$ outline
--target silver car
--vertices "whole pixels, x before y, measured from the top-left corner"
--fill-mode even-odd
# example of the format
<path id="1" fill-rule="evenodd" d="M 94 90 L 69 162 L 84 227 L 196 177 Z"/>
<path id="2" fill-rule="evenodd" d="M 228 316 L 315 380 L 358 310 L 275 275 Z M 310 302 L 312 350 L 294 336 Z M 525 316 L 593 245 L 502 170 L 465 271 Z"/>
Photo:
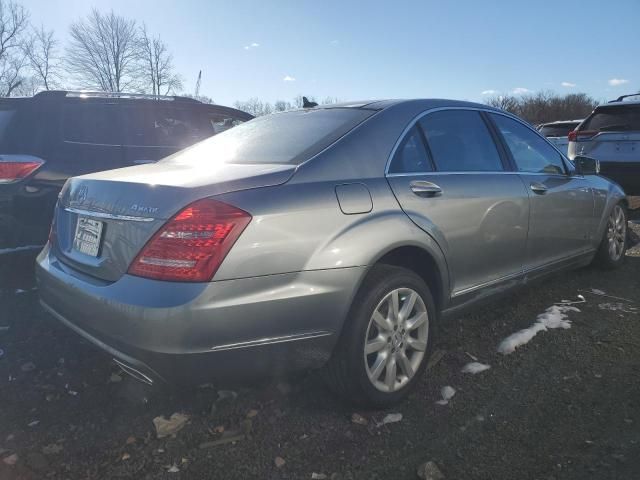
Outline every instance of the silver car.
<path id="1" fill-rule="evenodd" d="M 626 247 L 626 203 L 620 187 L 597 175 L 597 161 L 579 157 L 574 165 L 534 129 L 516 117 L 484 105 L 446 100 L 404 100 L 353 103 L 281 113 L 255 119 L 156 163 L 71 178 L 60 195 L 49 242 L 38 258 L 37 273 L 42 304 L 54 317 L 107 352 L 128 372 L 147 383 L 241 379 L 319 367 L 330 388 L 353 402 L 381 407 L 402 400 L 421 377 L 433 346 L 437 323 L 492 295 L 558 270 L 597 262 L 609 268 L 622 264 Z"/>
<path id="2" fill-rule="evenodd" d="M 587 156 L 599 160 L 602 168 L 602 174 L 620 184 L 625 191 L 627 195 L 640 196 L 640 94 L 624 95 L 616 100 L 599 106 L 573 131 L 569 133 L 568 158 L 573 159 L 577 156 Z"/>

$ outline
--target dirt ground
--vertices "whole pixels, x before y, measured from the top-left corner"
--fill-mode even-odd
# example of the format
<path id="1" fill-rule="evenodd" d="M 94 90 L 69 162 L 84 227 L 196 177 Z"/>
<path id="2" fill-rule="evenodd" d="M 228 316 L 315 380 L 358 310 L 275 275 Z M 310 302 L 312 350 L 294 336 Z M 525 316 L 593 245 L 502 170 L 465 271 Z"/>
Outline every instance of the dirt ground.
<path id="1" fill-rule="evenodd" d="M 640 479 L 640 245 L 630 250 L 624 267 L 616 272 L 587 268 L 559 275 L 443 325 L 438 345 L 440 357 L 408 400 L 387 412 L 356 411 L 328 394 L 315 372 L 287 383 L 256 385 L 229 393 L 210 386 L 180 393 L 151 390 L 120 374 L 106 356 L 59 325 L 38 307 L 36 291 L 14 294 L 1 307 L 11 315 L 12 327 L 0 335 L 0 471 L 0 479 L 257 479 L 415 479 L 418 465 L 432 460 L 448 479 Z M 508 335 L 531 324 L 550 306 L 565 299 L 575 300 L 582 294 L 587 302 L 576 305 L 580 311 L 568 313 L 572 328 L 545 331 L 510 355 L 497 354 L 497 345 Z M 157 439 L 153 418 L 177 412 L 189 415 L 189 421 L 176 435 Z M 476 375 L 460 373 L 472 355 L 492 368 Z M 437 405 L 442 387 L 451 385 L 457 392 L 447 405 Z M 387 413 L 402 413 L 402 419 L 396 423 L 380 424 Z M 360 424 L 352 420 L 354 412 L 363 417 Z M 592 293 L 595 288 L 609 296 Z M 640 224 L 632 228 L 640 235 Z"/>

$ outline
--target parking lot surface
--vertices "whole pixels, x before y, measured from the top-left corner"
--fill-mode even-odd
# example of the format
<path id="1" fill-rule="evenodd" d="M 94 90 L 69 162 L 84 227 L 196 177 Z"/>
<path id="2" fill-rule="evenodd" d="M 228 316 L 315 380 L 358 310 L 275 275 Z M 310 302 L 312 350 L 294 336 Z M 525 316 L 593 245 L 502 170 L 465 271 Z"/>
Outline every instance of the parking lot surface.
<path id="1" fill-rule="evenodd" d="M 587 268 L 553 277 L 441 325 L 436 353 L 423 381 L 407 401 L 387 411 L 362 411 L 349 407 L 327 392 L 315 372 L 296 379 L 248 386 L 205 385 L 193 391 L 173 392 L 150 389 L 121 374 L 106 356 L 58 324 L 37 305 L 37 291 L 17 292 L 4 299 L 3 312 L 10 317 L 11 328 L 0 335 L 0 479 L 120 479 L 309 478 L 358 479 L 417 478 L 416 469 L 429 460 L 449 479 L 640 479 L 640 245 L 628 251 L 626 264 L 617 272 Z M 573 300 L 578 311 L 567 311 L 568 327 L 542 331 L 511 354 L 497 353 L 499 343 L 514 332 L 531 326 L 551 305 Z M 183 427 L 173 434 L 158 439 L 154 418 L 176 414 L 173 422 Z M 477 361 L 492 367 L 476 374 L 460 372 L 467 363 Z M 456 391 L 448 403 L 441 402 L 443 386 Z M 637 239 L 640 225 L 632 225 Z"/>

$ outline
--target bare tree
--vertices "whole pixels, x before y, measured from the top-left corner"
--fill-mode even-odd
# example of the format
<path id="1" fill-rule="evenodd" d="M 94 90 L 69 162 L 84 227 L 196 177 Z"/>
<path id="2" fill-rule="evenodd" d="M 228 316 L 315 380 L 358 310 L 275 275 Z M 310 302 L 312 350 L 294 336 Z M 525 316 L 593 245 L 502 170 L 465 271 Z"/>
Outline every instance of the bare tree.
<path id="1" fill-rule="evenodd" d="M 145 88 L 151 91 L 152 95 L 166 95 L 182 88 L 182 80 L 180 76 L 174 72 L 172 55 L 168 52 L 165 43 L 158 37 L 150 37 L 147 32 L 145 24 L 140 28 L 140 42 L 139 49 L 141 74 L 145 81 Z"/>
<path id="2" fill-rule="evenodd" d="M 57 55 L 57 40 L 55 39 L 53 30 L 48 31 L 42 26 L 34 31 L 24 46 L 24 51 L 30 67 L 34 74 L 35 80 L 37 80 L 45 90 L 49 90 L 55 87 L 60 78 L 60 61 Z"/>
<path id="3" fill-rule="evenodd" d="M 20 85 L 24 79 L 23 73 L 27 63 L 25 60 L 23 49 L 24 34 L 28 26 L 28 12 L 21 6 L 12 1 L 0 0 L 0 96 L 10 96 Z"/>
<path id="4" fill-rule="evenodd" d="M 500 96 L 491 98 L 486 102 L 492 106 L 502 109 L 519 116 L 534 125 L 559 120 L 570 120 L 584 118 L 599 104 L 596 100 L 584 93 L 569 94 L 561 96 L 549 91 L 543 91 L 535 94 L 522 96 Z"/>
<path id="5" fill-rule="evenodd" d="M 508 95 L 504 96 L 500 95 L 489 98 L 486 103 L 491 106 L 504 110 L 511 113 L 517 114 L 518 103 L 518 99 L 516 97 Z"/>
<path id="6" fill-rule="evenodd" d="M 67 68 L 83 85 L 105 91 L 120 92 L 128 89 L 137 90 L 139 86 L 137 74 L 139 55 L 139 40 L 136 22 L 117 15 L 113 11 L 104 14 L 95 9 L 87 17 L 72 24 L 70 28 L 70 44 L 67 51 Z"/>

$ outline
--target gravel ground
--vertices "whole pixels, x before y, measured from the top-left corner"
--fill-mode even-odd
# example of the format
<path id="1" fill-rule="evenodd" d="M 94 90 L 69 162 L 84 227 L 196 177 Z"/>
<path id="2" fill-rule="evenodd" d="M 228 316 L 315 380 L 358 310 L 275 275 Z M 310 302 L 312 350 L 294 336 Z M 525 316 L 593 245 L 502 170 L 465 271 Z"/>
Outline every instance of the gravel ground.
<path id="1" fill-rule="evenodd" d="M 151 390 L 122 375 L 107 357 L 52 320 L 37 306 L 37 292 L 20 293 L 3 300 L 2 311 L 10 316 L 14 326 L 0 335 L 0 425 L 0 479 L 218 479 L 273 478 L 310 479 L 314 473 L 335 479 L 415 479 L 418 465 L 432 460 L 448 479 L 640 479 L 640 245 L 630 250 L 624 268 L 611 272 L 588 268 L 566 273 L 526 289 L 442 326 L 438 347 L 439 357 L 409 400 L 389 411 L 355 411 L 329 395 L 315 373 L 285 383 L 265 384 L 236 390 L 237 398 L 210 386 L 180 393 Z M 497 344 L 509 334 L 531 325 L 539 314 L 563 299 L 575 299 L 581 293 L 587 301 L 568 314 L 572 328 L 544 331 L 509 356 L 496 353 Z M 174 436 L 156 439 L 153 417 L 176 412 L 189 415 L 189 422 Z M 492 368 L 476 375 L 460 373 L 472 355 Z M 437 405 L 442 387 L 449 385 L 457 390 L 448 405 Z M 402 413 L 400 422 L 379 425 L 387 413 Z M 217 445 L 199 445 L 220 439 L 237 441 Z M 592 288 L 627 300 L 595 295 Z M 353 413 L 360 414 L 363 424 L 352 421 Z M 632 227 L 640 235 L 640 224 Z"/>

